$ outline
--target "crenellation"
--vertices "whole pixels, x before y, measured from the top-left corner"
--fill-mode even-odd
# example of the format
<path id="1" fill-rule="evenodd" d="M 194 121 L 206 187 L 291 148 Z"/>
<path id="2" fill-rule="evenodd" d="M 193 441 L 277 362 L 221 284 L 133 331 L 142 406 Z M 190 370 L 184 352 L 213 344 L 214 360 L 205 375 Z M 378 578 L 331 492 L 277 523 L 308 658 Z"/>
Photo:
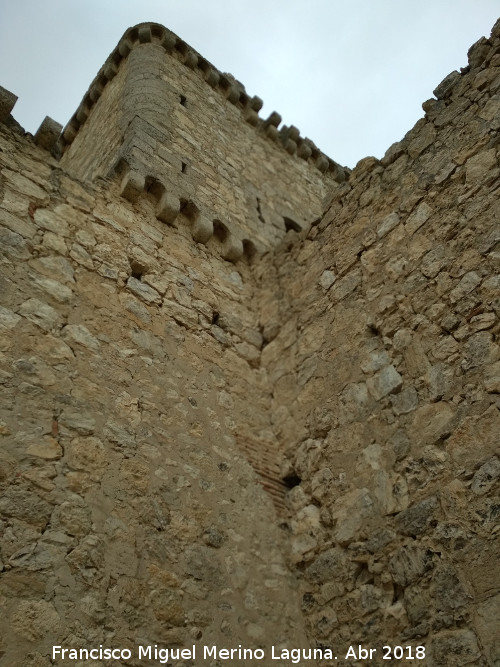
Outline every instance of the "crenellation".
<path id="1" fill-rule="evenodd" d="M 4 122 L 8 119 L 17 101 L 18 97 L 14 94 L 6 89 L 0 86 L 0 122 Z"/>
<path id="2" fill-rule="evenodd" d="M 57 142 L 62 130 L 62 125 L 58 123 L 51 118 L 46 116 L 34 136 L 34 142 L 42 148 L 51 152 L 55 149 Z"/>
<path id="3" fill-rule="evenodd" d="M 102 93 L 102 87 L 116 75 L 116 67 L 122 59 L 127 58 L 133 49 L 135 43 L 146 44 L 158 41 L 167 53 L 178 53 L 186 66 L 191 69 L 199 69 L 202 73 L 206 82 L 213 88 L 217 88 L 231 103 L 240 106 L 244 110 L 248 103 L 248 96 L 240 82 L 231 83 L 232 77 L 217 71 L 214 67 L 171 32 L 156 24 L 142 24 L 128 30 L 101 70 L 99 86 L 92 84 L 87 95 L 94 104 Z M 256 127 L 262 126 L 266 133 L 274 142 L 277 138 L 276 132 L 269 128 L 269 119 L 265 121 L 248 112 L 244 116 L 250 124 Z M 262 99 L 254 97 L 250 108 L 257 113 L 262 107 Z M 64 144 L 62 150 L 74 140 L 74 132 L 69 132 L 62 136 Z M 84 123 L 86 118 L 80 112 L 80 119 L 72 118 L 73 126 L 77 128 Z M 303 151 L 299 157 L 308 160 L 307 151 Z M 281 116 L 276 125 L 274 120 L 273 124 L 276 128 L 281 121 Z"/>
<path id="4" fill-rule="evenodd" d="M 190 68 L 191 48 L 159 24 L 141 24 L 127 31 L 61 136 L 70 138 L 59 161 L 51 155 L 60 127 L 48 118 L 34 137 L 19 131 L 10 113 L 16 97 L 7 92 L 0 132 L 0 440 L 0 544 L 1 654 L 9 665 L 49 665 L 53 645 L 109 645 L 109 636 L 119 646 L 262 646 L 270 657 L 270 646 L 328 646 L 342 665 L 349 646 L 402 647 L 424 665 L 494 665 L 500 660 L 498 546 L 500 335 L 499 225 L 500 19 L 489 37 L 472 46 L 469 66 L 446 77 L 423 107 L 426 115 L 380 159 L 366 157 L 352 171 L 342 168 L 275 112 L 263 121 L 257 114 L 263 104 L 230 75 L 217 72 L 200 55 Z M 332 665 L 331 655 L 316 665 Z"/>
<path id="5" fill-rule="evenodd" d="M 257 97 L 249 97 L 241 84 L 228 74 L 218 74 L 216 86 L 222 94 L 222 100 L 212 98 L 213 109 L 206 106 L 200 95 L 199 81 L 184 68 L 188 46 L 180 40 L 176 40 L 174 50 L 180 56 L 167 66 L 162 42 L 163 28 L 148 25 L 139 35 L 140 26 L 127 32 L 124 38 L 132 47 L 111 80 L 103 86 L 104 77 L 101 71 L 73 118 L 63 132 L 62 138 L 72 142 L 63 147 L 61 162 L 83 178 L 110 177 L 122 171 L 125 164 L 134 174 L 130 182 L 125 178 L 122 189 L 124 196 L 137 198 L 139 190 L 132 184 L 138 182 L 138 173 L 142 173 L 145 184 L 151 177 L 179 199 L 189 199 L 206 212 L 205 217 L 212 220 L 223 214 L 229 214 L 232 238 L 238 238 L 238 250 L 223 251 L 229 257 L 241 256 L 241 242 L 245 240 L 260 251 L 276 239 L 276 227 L 256 225 L 254 207 L 248 208 L 248 190 L 261 189 L 260 198 L 282 199 L 270 202 L 272 209 L 282 208 L 281 216 L 288 214 L 288 180 L 283 177 L 285 156 L 264 141 L 251 139 L 241 123 L 241 114 L 250 126 L 259 129 L 263 122 L 257 116 L 263 102 Z M 306 162 L 294 168 L 297 180 L 296 206 L 303 207 L 303 217 L 315 198 L 318 216 L 328 183 L 320 174 L 341 179 L 343 172 L 316 149 L 311 149 L 318 176 Z M 230 165 L 238 153 L 235 137 L 241 134 L 248 143 L 247 157 L 253 153 L 255 166 L 249 167 L 242 181 L 242 172 L 218 169 L 214 172 L 206 157 L 218 149 Z M 293 157 L 297 152 L 297 142 L 302 142 L 297 128 L 287 131 L 287 141 L 281 141 L 277 128 L 281 121 L 279 114 L 273 114 L 271 120 L 275 140 Z M 270 188 L 258 164 L 259 158 L 274 165 L 272 179 L 283 184 Z M 308 192 L 301 198 L 299 182 L 305 177 L 304 169 L 311 172 L 307 178 Z M 194 140 L 193 135 L 199 123 L 210 129 L 206 136 L 200 135 Z M 200 71 L 207 70 L 209 64 L 199 59 Z M 195 232 L 195 238 L 206 238 L 206 225 L 204 232 Z M 97 143 L 106 149 L 95 153 Z M 234 188 L 234 194 L 228 199 L 228 189 Z M 264 122 L 264 132 L 272 132 Z M 107 61 L 117 62 L 113 54 Z M 186 110 L 179 117 L 180 107 Z M 207 121 L 207 112 L 214 115 Z M 300 153 L 309 156 L 309 150 Z M 232 207 L 226 211 L 228 201 Z"/>

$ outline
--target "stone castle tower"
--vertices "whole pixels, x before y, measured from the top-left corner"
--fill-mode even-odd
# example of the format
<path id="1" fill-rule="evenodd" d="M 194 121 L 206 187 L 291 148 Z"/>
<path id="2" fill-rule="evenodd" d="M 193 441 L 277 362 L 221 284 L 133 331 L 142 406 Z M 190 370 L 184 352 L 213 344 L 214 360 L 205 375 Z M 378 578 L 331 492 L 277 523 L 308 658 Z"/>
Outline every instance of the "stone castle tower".
<path id="1" fill-rule="evenodd" d="M 500 412 L 500 178 L 500 22 L 469 50 L 469 66 L 448 76 L 424 105 L 425 116 L 380 160 L 366 157 L 352 172 L 332 161 L 294 127 L 280 127 L 281 116 L 258 117 L 262 103 L 163 26 L 147 23 L 128 30 L 99 72 L 65 130 L 48 117 L 33 138 L 10 116 L 16 96 L 0 88 L 0 379 L 2 386 L 0 417 L 0 667 L 48 667 L 52 665 L 297 665 L 290 651 L 302 649 L 301 665 L 386 664 L 387 645 L 394 664 L 449 665 L 500 665 Z M 52 649 L 118 649 L 131 655 L 63 657 Z M 264 652 L 265 658 L 229 656 L 224 651 L 240 647 Z M 156 646 L 171 652 L 169 663 L 137 649 Z M 369 660 L 358 651 L 359 646 L 376 651 Z"/>

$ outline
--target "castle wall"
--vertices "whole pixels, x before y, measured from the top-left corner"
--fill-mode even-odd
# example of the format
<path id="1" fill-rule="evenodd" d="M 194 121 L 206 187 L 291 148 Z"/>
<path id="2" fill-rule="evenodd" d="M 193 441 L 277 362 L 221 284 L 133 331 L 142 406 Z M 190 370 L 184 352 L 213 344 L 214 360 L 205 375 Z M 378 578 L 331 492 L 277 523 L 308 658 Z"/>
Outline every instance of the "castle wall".
<path id="1" fill-rule="evenodd" d="M 165 647 L 201 645 L 236 646 L 300 645 L 306 641 L 294 586 L 283 559 L 282 536 L 271 499 L 242 452 L 247 443 L 263 452 L 274 444 L 267 408 L 270 400 L 266 374 L 259 366 L 261 338 L 252 304 L 256 287 L 248 265 L 240 261 L 238 269 L 192 239 L 185 224 L 175 230 L 154 218 L 154 202 L 144 197 L 135 206 L 120 198 L 116 186 L 83 184 L 65 174 L 58 163 L 27 139 L 3 126 L 0 141 L 0 349 L 2 396 L 0 408 L 0 588 L 2 665 L 41 667 L 69 662 L 49 659 L 53 645 L 69 647 L 130 647 L 136 656 L 138 644 Z M 152 664 L 134 659 L 126 664 Z"/>
<path id="2" fill-rule="evenodd" d="M 290 233 L 267 268 L 264 285 L 277 284 L 261 293 L 261 323 L 266 342 L 261 358 L 273 385 L 272 421 L 288 459 L 289 503 L 292 531 L 289 560 L 297 566 L 310 638 L 341 653 L 350 644 L 374 647 L 382 665 L 382 645 L 424 647 L 428 665 L 494 665 L 500 660 L 500 585 L 498 529 L 500 462 L 499 232 L 500 212 L 500 26 L 498 22 L 489 41 L 483 38 L 469 51 L 469 68 L 446 78 L 435 91 L 437 99 L 424 103 L 425 117 L 380 161 L 369 157 L 357 165 L 346 184 L 335 194 L 322 221 L 300 237 Z"/>
<path id="3" fill-rule="evenodd" d="M 345 657 L 348 645 L 377 648 L 376 664 L 384 664 L 382 646 L 403 646 L 405 659 L 424 646 L 426 665 L 495 665 L 500 659 L 498 546 L 500 395 L 499 312 L 500 26 L 497 22 L 489 40 L 483 38 L 469 51 L 469 67 L 448 76 L 424 105 L 425 117 L 380 160 L 365 158 L 348 177 L 289 127 L 279 131 L 276 116 L 263 122 L 255 113 L 260 103 L 163 27 L 147 23 L 128 31 L 95 80 L 59 143 L 66 150 L 60 163 L 35 144 L 52 145 L 53 122 L 32 142 L 9 115 L 16 97 L 0 88 L 0 440 L 0 652 L 3 666 L 49 667 L 51 646 L 239 646 L 332 647 L 340 665 L 360 664 Z M 307 220 L 315 222 L 301 233 L 285 230 Z M 326 187 L 330 193 L 325 215 L 317 217 Z"/>
<path id="4" fill-rule="evenodd" d="M 294 127 L 278 132 L 279 114 L 273 114 L 269 122 L 259 119 L 257 112 L 263 104 L 258 98 L 249 98 L 242 86 L 228 75 L 221 74 L 172 34 L 156 24 L 144 24 L 126 34 L 94 83 L 64 136 L 68 138 L 61 164 L 77 176 L 86 179 L 111 175 L 116 168 L 124 179 L 125 196 L 136 198 L 139 190 L 150 189 L 160 200 L 166 192 L 167 213 L 163 201 L 159 202 L 158 215 L 173 224 L 177 211 L 189 202 L 196 207 L 202 231 L 194 229 L 193 234 L 197 241 L 207 242 L 209 237 L 223 245 L 222 253 L 232 260 L 238 252 L 269 249 L 286 233 L 288 219 L 301 230 L 321 214 L 323 199 L 335 181 L 344 178 L 343 170 L 325 157 L 309 142 L 301 138 Z"/>

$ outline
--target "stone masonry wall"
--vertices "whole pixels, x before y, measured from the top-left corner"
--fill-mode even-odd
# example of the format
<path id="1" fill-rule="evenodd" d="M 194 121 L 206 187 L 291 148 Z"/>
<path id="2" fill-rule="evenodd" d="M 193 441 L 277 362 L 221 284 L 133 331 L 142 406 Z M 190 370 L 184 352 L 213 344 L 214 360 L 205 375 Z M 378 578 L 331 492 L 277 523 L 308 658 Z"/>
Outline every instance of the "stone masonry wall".
<path id="1" fill-rule="evenodd" d="M 67 151 L 59 162 L 24 134 L 9 114 L 16 97 L 0 88 L 0 609 L 0 662 L 3 667 L 50 667 L 50 646 L 120 645 L 320 646 L 333 648 L 340 666 L 360 663 L 343 658 L 349 644 L 377 648 L 376 664 L 383 664 L 381 646 L 425 647 L 425 666 L 497 665 L 500 661 L 499 483 L 500 477 L 500 276 L 500 24 L 470 49 L 468 67 L 447 77 L 424 105 L 425 117 L 380 160 L 365 158 L 348 177 L 290 128 L 279 130 L 277 117 L 261 121 L 240 83 L 220 73 L 169 31 L 150 23 L 132 29 L 109 58 L 59 142 Z M 149 86 L 170 102 L 160 114 L 157 96 L 143 99 L 140 113 L 130 116 L 142 66 Z M 167 152 L 181 172 L 160 178 L 158 166 Z M 317 214 L 326 182 L 318 166 L 329 171 L 330 197 L 323 217 Z M 251 233 L 260 253 L 232 253 Z M 121 179 L 107 178 L 115 156 Z M 308 219 L 316 222 L 299 234 L 292 229 Z"/>
<path id="2" fill-rule="evenodd" d="M 274 266 L 262 264 L 261 323 L 265 339 L 262 360 L 273 388 L 272 421 L 288 461 L 283 472 L 292 488 L 288 495 L 291 536 L 290 557 L 302 586 L 302 605 L 311 639 L 342 654 L 349 644 L 378 648 L 376 664 L 383 664 L 381 646 L 425 646 L 427 665 L 500 665 L 500 571 L 499 567 L 500 449 L 499 243 L 500 237 L 500 21 L 489 39 L 482 38 L 469 52 L 469 67 L 446 78 L 424 106 L 425 117 L 380 161 L 370 157 L 360 162 L 346 183 L 333 197 L 324 218 L 305 235 L 289 234 L 274 257 Z"/>
<path id="3" fill-rule="evenodd" d="M 41 667 L 77 663 L 49 660 L 52 644 L 76 648 L 101 645 L 133 648 L 138 645 L 189 646 L 195 643 L 237 646 L 307 643 L 292 581 L 283 559 L 282 537 L 272 503 L 243 454 L 247 442 L 264 452 L 273 442 L 267 407 L 270 399 L 266 375 L 259 367 L 261 337 L 252 308 L 255 289 L 249 266 L 241 261 L 237 269 L 192 240 L 183 224 L 176 231 L 155 219 L 153 202 L 143 198 L 135 207 L 120 198 L 116 186 L 83 184 L 67 176 L 56 161 L 26 138 L 3 126 L 0 142 L 0 376 L 2 399 L 0 406 L 0 660 L 3 667 Z"/>

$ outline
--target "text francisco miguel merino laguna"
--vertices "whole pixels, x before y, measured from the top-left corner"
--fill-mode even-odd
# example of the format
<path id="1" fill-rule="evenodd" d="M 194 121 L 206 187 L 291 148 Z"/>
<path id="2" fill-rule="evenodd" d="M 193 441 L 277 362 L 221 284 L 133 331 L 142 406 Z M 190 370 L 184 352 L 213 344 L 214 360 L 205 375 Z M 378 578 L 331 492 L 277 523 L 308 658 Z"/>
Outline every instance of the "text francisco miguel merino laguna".
<path id="1" fill-rule="evenodd" d="M 193 646 L 189 648 L 161 648 L 156 645 L 152 646 L 137 646 L 135 654 L 130 648 L 106 648 L 101 645 L 97 648 L 82 648 L 78 649 L 52 646 L 52 659 L 75 660 L 94 660 L 113 659 L 125 662 L 133 658 L 154 661 L 165 665 L 169 660 L 191 659 L 248 660 L 254 660 L 259 661 L 267 659 L 278 660 L 287 660 L 294 664 L 298 664 L 302 660 L 335 659 L 330 649 L 301 649 L 297 648 L 289 649 L 272 646 L 270 655 L 269 651 L 259 648 L 254 649 L 244 648 L 240 645 L 236 648 L 221 648 L 217 646 Z"/>

